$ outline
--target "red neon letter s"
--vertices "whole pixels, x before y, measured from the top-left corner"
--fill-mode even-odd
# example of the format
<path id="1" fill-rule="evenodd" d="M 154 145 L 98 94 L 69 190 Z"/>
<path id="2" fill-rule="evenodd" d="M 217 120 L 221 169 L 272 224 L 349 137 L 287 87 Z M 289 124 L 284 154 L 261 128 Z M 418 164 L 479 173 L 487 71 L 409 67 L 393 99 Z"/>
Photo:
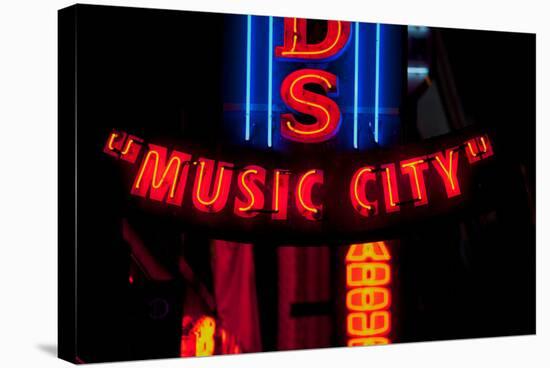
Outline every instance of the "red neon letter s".
<path id="1" fill-rule="evenodd" d="M 215 163 L 216 161 L 204 158 L 199 158 L 195 177 L 193 193 L 193 202 L 196 208 L 204 212 L 218 212 L 224 208 L 227 201 L 231 182 L 233 164 L 223 162 L 219 162 L 214 183 L 212 186 Z M 209 189 L 213 186 L 212 190 Z"/>
<path id="2" fill-rule="evenodd" d="M 433 164 L 436 170 L 442 179 L 443 180 L 448 198 L 454 197 L 461 194 L 461 192 L 457 176 L 458 162 L 459 154 L 453 148 L 445 150 L 445 156 L 441 153 L 436 153 L 434 157 Z"/>
<path id="3" fill-rule="evenodd" d="M 315 84 L 320 86 L 328 94 L 337 92 L 337 78 L 335 75 L 325 71 L 313 69 L 300 69 L 288 75 L 283 82 L 280 90 L 282 99 L 288 107 L 300 113 L 309 115 L 316 119 L 314 123 L 308 124 L 300 123 L 292 113 L 281 114 L 281 134 L 286 138 L 290 140 L 306 143 L 316 143 L 325 141 L 331 138 L 337 133 L 340 126 L 341 118 L 340 110 L 337 104 L 329 97 L 306 90 L 305 87 L 308 84 Z"/>
<path id="4" fill-rule="evenodd" d="M 183 194 L 187 178 L 189 165 L 188 164 L 191 159 L 191 155 L 177 151 L 173 151 L 168 162 L 166 162 L 167 156 L 167 150 L 165 147 L 149 144 L 149 150 L 142 162 L 134 183 L 131 190 L 131 194 L 143 197 L 149 192 L 149 197 L 154 200 L 159 201 L 165 201 L 170 204 L 181 206 L 183 198 Z"/>
<path id="5" fill-rule="evenodd" d="M 245 200 L 241 200 L 238 195 L 235 199 L 234 210 L 235 214 L 242 217 L 254 217 L 259 213 L 253 210 L 263 209 L 264 205 L 264 194 L 258 185 L 264 185 L 266 177 L 266 170 L 259 166 L 252 165 L 246 167 L 239 173 L 237 181 L 239 190 Z"/>
<path id="6" fill-rule="evenodd" d="M 351 26 L 350 22 L 338 21 L 327 21 L 327 32 L 325 37 L 321 42 L 314 44 L 307 43 L 307 20 L 299 18 L 284 18 L 284 45 L 275 47 L 275 53 L 277 57 L 298 60 L 322 60 L 337 57 L 340 52 L 344 49 L 349 39 L 351 30 Z"/>
<path id="7" fill-rule="evenodd" d="M 319 170 L 311 170 L 301 175 L 296 188 L 296 206 L 302 216 L 309 220 L 315 220 L 320 218 L 320 212 L 322 209 L 322 205 L 314 206 L 312 199 L 312 193 L 314 185 L 322 185 L 324 181 L 323 175 L 323 171 Z"/>
<path id="8" fill-rule="evenodd" d="M 366 194 L 367 184 L 370 181 L 376 181 L 376 175 L 373 167 L 366 166 L 361 168 L 355 172 L 350 185 L 350 199 L 355 210 L 362 216 L 376 215 L 377 211 L 377 201 L 369 201 Z"/>

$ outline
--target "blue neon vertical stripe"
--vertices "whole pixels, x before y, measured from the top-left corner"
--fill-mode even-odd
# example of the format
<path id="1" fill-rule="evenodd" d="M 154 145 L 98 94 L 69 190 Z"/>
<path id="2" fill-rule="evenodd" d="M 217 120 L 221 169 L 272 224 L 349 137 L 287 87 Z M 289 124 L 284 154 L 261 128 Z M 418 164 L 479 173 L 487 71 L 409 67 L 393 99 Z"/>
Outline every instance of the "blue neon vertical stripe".
<path id="1" fill-rule="evenodd" d="M 375 142 L 379 143 L 379 74 L 380 40 L 380 24 L 376 23 L 376 46 L 375 69 L 375 95 L 374 118 L 374 138 Z"/>
<path id="2" fill-rule="evenodd" d="M 354 62 L 355 63 L 354 70 L 354 114 L 353 137 L 353 145 L 356 150 L 358 147 L 358 83 L 359 51 L 359 22 L 355 22 L 355 39 Z"/>
<path id="3" fill-rule="evenodd" d="M 250 90 L 251 68 L 251 31 L 251 15 L 247 15 L 247 28 L 246 51 L 246 99 L 245 128 L 245 140 L 250 140 Z"/>
<path id="4" fill-rule="evenodd" d="M 267 143 L 268 147 L 272 147 L 272 84 L 273 50 L 273 18 L 271 15 L 269 18 L 269 30 L 268 53 L 269 51 L 268 58 L 268 109 L 267 120 L 268 124 L 267 129 Z"/>

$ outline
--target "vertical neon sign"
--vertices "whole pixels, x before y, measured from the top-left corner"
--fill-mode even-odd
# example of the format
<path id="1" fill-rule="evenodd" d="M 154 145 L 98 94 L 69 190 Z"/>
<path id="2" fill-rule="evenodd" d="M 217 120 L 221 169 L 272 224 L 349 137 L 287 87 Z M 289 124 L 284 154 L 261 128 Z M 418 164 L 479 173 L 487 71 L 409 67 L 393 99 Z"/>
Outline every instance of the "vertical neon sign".
<path id="1" fill-rule="evenodd" d="M 352 346 L 378 345 L 391 343 L 389 337 L 391 330 L 391 262 L 391 255 L 386 242 L 374 242 L 370 243 L 353 244 L 349 247 L 346 257 L 346 301 L 347 315 L 346 319 L 347 345 Z"/>

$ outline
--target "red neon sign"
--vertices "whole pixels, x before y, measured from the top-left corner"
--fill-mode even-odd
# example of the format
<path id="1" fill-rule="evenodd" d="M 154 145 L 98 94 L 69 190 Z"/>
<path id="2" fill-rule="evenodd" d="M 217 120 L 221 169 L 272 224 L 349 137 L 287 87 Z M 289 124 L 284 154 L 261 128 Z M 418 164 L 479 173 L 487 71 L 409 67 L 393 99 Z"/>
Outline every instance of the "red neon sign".
<path id="1" fill-rule="evenodd" d="M 289 172 L 286 170 L 275 169 L 274 171 L 272 205 L 273 213 L 271 218 L 275 220 L 287 220 L 288 203 L 289 181 Z"/>
<path id="2" fill-rule="evenodd" d="M 161 146 L 149 144 L 149 150 L 143 160 L 131 190 L 131 193 L 145 198 L 148 192 L 150 198 L 157 201 L 164 201 L 169 204 L 181 206 L 188 173 L 188 164 L 191 159 L 191 155 L 173 150 L 167 163 L 167 149 Z"/>
<path id="3" fill-rule="evenodd" d="M 348 346 L 356 346 L 386 344 L 390 342 L 388 336 L 391 331 L 391 290 L 389 286 L 391 282 L 391 267 L 389 250 L 385 242 L 375 242 L 371 243 L 354 244 L 349 247 L 346 257 L 346 283 L 347 291 L 346 298 L 347 318 L 346 329 L 348 337 Z"/>
<path id="4" fill-rule="evenodd" d="M 143 140 L 133 135 L 129 135 L 124 132 L 112 132 L 109 137 L 104 147 L 104 152 L 108 154 L 117 158 L 120 158 L 133 164 L 139 154 Z"/>
<path id="5" fill-rule="evenodd" d="M 218 212 L 224 208 L 228 198 L 231 181 L 233 173 L 232 169 L 233 164 L 222 162 L 218 162 L 215 178 L 213 181 L 215 164 L 214 160 L 203 158 L 199 158 L 197 163 L 198 169 L 195 179 L 193 191 L 193 203 L 196 208 L 204 212 Z"/>
<path id="6" fill-rule="evenodd" d="M 401 168 L 401 172 L 409 176 L 410 182 L 411 190 L 413 194 L 414 205 L 419 206 L 428 204 L 428 200 L 424 178 L 424 173 L 429 167 L 424 157 L 419 157 L 403 161 L 402 160 L 400 164 Z"/>
<path id="7" fill-rule="evenodd" d="M 237 181 L 240 193 L 246 200 L 241 200 L 238 196 L 235 200 L 234 213 L 242 217 L 253 217 L 259 214 L 256 211 L 264 208 L 264 193 L 259 187 L 265 185 L 266 175 L 266 170 L 260 166 L 253 165 L 245 167 L 239 174 Z"/>
<path id="8" fill-rule="evenodd" d="M 376 182 L 376 175 L 374 172 L 375 168 L 371 166 L 366 166 L 357 170 L 353 176 L 350 186 L 350 196 L 353 206 L 360 215 L 365 216 L 377 215 L 377 200 L 369 200 L 367 197 L 367 192 L 366 188 L 369 182 Z"/>
<path id="9" fill-rule="evenodd" d="M 307 115 L 313 119 L 312 123 L 300 122 L 293 113 L 282 113 L 280 119 L 281 134 L 284 138 L 301 143 L 317 143 L 329 140 L 338 132 L 341 122 L 341 114 L 338 104 L 329 97 L 337 93 L 337 76 L 325 70 L 308 68 L 296 70 L 288 75 L 283 81 L 280 88 L 281 98 L 289 108 L 299 113 Z M 338 56 L 344 48 L 350 38 L 351 26 L 350 22 L 336 21 L 327 21 L 327 31 L 324 39 L 317 43 L 307 43 L 307 20 L 296 18 L 284 18 L 284 45 L 275 47 L 275 54 L 278 58 L 296 61 L 320 61 L 325 62 Z M 312 84 L 319 86 L 325 94 L 314 93 L 305 87 Z"/>
<path id="10" fill-rule="evenodd" d="M 267 164 L 258 165 L 252 164 L 235 167 L 233 163 L 201 157 L 178 150 L 169 151 L 166 147 L 153 144 L 143 145 L 142 140 L 122 132 L 112 132 L 107 138 L 105 147 L 111 156 L 130 162 L 124 155 L 137 155 L 133 158 L 137 167 L 130 191 L 131 195 L 188 209 L 194 209 L 208 213 L 227 213 L 226 208 L 238 219 L 256 218 L 260 221 L 288 221 L 296 217 L 310 221 L 320 221 L 326 208 L 337 211 L 335 216 L 330 216 L 331 220 L 343 215 L 335 205 L 357 214 L 364 222 L 356 226 L 368 225 L 371 218 L 382 216 L 396 216 L 405 212 L 404 217 L 414 208 L 421 206 L 429 207 L 430 195 L 444 191 L 448 199 L 463 196 L 461 170 L 493 156 L 492 142 L 486 134 L 463 140 L 460 145 L 455 141 L 446 149 L 428 154 L 382 163 L 366 165 L 354 161 L 337 163 L 337 167 L 348 164 L 350 178 L 340 175 L 339 171 L 333 172 L 327 179 L 328 165 L 325 169 L 297 167 L 292 162 L 276 163 L 276 167 L 284 167 L 288 164 L 293 169 L 267 168 Z M 324 207 L 327 200 L 331 205 Z M 434 196 L 441 202 L 441 197 Z M 187 201 L 193 205 L 185 205 Z"/>
<path id="11" fill-rule="evenodd" d="M 478 162 L 482 159 L 489 157 L 493 155 L 493 151 L 491 143 L 487 136 L 482 136 L 471 139 L 466 142 L 466 154 L 469 162 L 472 163 Z"/>
<path id="12" fill-rule="evenodd" d="M 399 211 L 399 193 L 397 187 L 397 175 L 396 171 L 395 164 L 381 165 L 382 173 L 382 182 L 384 193 L 384 197 L 386 212 L 390 213 L 391 212 Z"/>
<path id="13" fill-rule="evenodd" d="M 439 152 L 434 155 L 434 166 L 444 183 L 446 191 L 448 198 L 454 197 L 461 194 L 460 187 L 458 180 L 457 174 L 459 155 L 455 148 L 445 150 L 445 155 Z"/>
<path id="14" fill-rule="evenodd" d="M 296 111 L 311 116 L 315 119 L 314 123 L 306 124 L 299 122 L 293 113 L 287 113 L 281 114 L 281 134 L 286 138 L 290 140 L 306 143 L 315 143 L 325 141 L 333 137 L 337 132 L 340 126 L 341 120 L 341 115 L 339 107 L 333 100 L 326 96 L 309 91 L 305 87 L 309 84 L 314 84 L 320 86 L 328 96 L 337 93 L 337 77 L 333 74 L 322 70 L 312 69 L 300 69 L 289 74 L 284 80 L 281 86 L 280 92 L 283 100 L 287 106 Z"/>
<path id="15" fill-rule="evenodd" d="M 299 18 L 284 18 L 284 45 L 275 47 L 275 55 L 280 58 L 299 60 L 326 60 L 337 56 L 343 50 L 349 39 L 351 30 L 351 26 L 350 22 L 340 21 L 327 21 L 327 32 L 325 37 L 321 42 L 314 44 L 307 43 L 307 20 Z"/>
<path id="16" fill-rule="evenodd" d="M 314 220 L 319 219 L 323 206 L 314 204 L 312 198 L 314 186 L 323 184 L 324 180 L 323 175 L 323 171 L 314 169 L 306 172 L 300 176 L 296 190 L 296 206 L 301 215 L 310 220 Z"/>

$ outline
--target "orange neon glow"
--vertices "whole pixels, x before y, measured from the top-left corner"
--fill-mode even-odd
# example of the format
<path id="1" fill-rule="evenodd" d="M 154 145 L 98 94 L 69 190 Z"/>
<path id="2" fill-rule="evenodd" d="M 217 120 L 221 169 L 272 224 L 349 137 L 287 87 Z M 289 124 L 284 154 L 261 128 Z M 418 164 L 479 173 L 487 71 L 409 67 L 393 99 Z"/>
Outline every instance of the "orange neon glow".
<path id="1" fill-rule="evenodd" d="M 203 317 L 198 320 L 194 328 L 193 333 L 195 334 L 196 340 L 195 356 L 210 356 L 214 355 L 215 347 L 215 341 L 214 337 L 216 329 L 216 323 L 214 319 L 210 317 Z"/>
<path id="2" fill-rule="evenodd" d="M 346 262 L 363 262 L 368 260 L 377 261 L 389 261 L 391 258 L 388 248 L 384 242 L 380 241 L 381 242 L 373 242 L 357 244 L 352 244 L 349 248 L 346 257 Z"/>
<path id="3" fill-rule="evenodd" d="M 259 210 L 264 208 L 264 194 L 258 185 L 265 185 L 266 171 L 264 168 L 253 165 L 252 166 L 248 166 L 238 175 L 238 186 L 241 193 L 245 198 L 245 200 L 241 200 L 238 196 L 235 200 L 234 213 L 242 217 L 253 217 L 259 214 L 258 213 L 250 210 Z"/>
<path id="4" fill-rule="evenodd" d="M 351 26 L 349 22 L 337 21 L 327 21 L 327 33 L 325 39 L 316 44 L 307 44 L 307 20 L 299 18 L 285 18 L 284 23 L 284 45 L 275 47 L 275 55 L 280 58 L 303 59 L 315 59 L 319 60 L 337 57 L 346 45 L 349 39 L 351 30 Z"/>
<path id="5" fill-rule="evenodd" d="M 363 337 L 363 336 L 386 335 L 390 330 L 390 312 L 385 310 L 384 311 L 362 312 L 358 312 L 350 313 L 347 318 L 347 330 L 349 335 Z"/>
<path id="6" fill-rule="evenodd" d="M 187 179 L 188 169 L 187 163 L 191 160 L 191 155 L 189 154 L 176 151 L 172 151 L 170 158 L 166 165 L 167 150 L 165 147 L 149 144 L 149 150 L 142 162 L 134 183 L 131 190 L 131 194 L 146 197 L 148 192 L 151 199 L 159 201 L 165 201 L 170 204 L 181 206 L 183 198 L 183 193 Z M 163 174 L 159 177 L 159 172 Z"/>
<path id="7" fill-rule="evenodd" d="M 272 219 L 277 220 L 286 220 L 287 216 L 288 203 L 289 181 L 289 175 L 287 171 L 276 169 L 274 174 L 273 191 L 272 204 L 272 208 L 274 212 L 271 217 Z"/>
<path id="8" fill-rule="evenodd" d="M 447 197 L 451 198 L 461 194 L 461 192 L 457 176 L 459 155 L 455 150 L 457 148 L 453 148 L 445 150 L 445 154 L 441 153 L 435 153 L 434 158 L 433 165 L 444 183 L 446 191 Z"/>
<path id="9" fill-rule="evenodd" d="M 391 274 L 390 266 L 386 263 L 380 262 L 359 262 L 348 264 L 346 272 L 347 278 L 347 287 L 374 286 L 382 286 L 387 284 L 390 282 Z"/>
<path id="10" fill-rule="evenodd" d="M 196 208 L 205 212 L 218 212 L 225 207 L 228 197 L 233 172 L 232 171 L 233 164 L 219 161 L 218 165 L 214 187 L 212 191 L 209 190 L 212 182 L 215 164 L 213 160 L 203 158 L 199 158 L 197 172 L 195 176 L 193 202 Z"/>
<path id="11" fill-rule="evenodd" d="M 348 290 L 346 301 L 346 305 L 349 310 L 358 311 L 369 311 L 385 309 L 390 306 L 390 294 L 388 288 L 384 287 L 359 287 Z"/>
<path id="12" fill-rule="evenodd" d="M 391 282 L 391 266 L 389 262 L 391 257 L 385 241 L 353 244 L 349 247 L 346 257 L 346 307 L 348 312 L 346 328 L 348 337 L 348 346 L 358 346 L 382 344 L 386 344 L 390 341 L 387 336 L 390 332 L 391 311 L 389 310 L 391 305 L 391 294 L 389 286 Z"/>
<path id="13" fill-rule="evenodd" d="M 467 146 L 466 153 L 469 163 L 474 163 L 482 159 L 488 158 L 493 155 L 493 151 L 491 143 L 488 136 L 481 136 L 468 140 L 466 143 Z"/>
<path id="14" fill-rule="evenodd" d="M 297 201 L 296 205 L 302 215 L 310 220 L 315 220 L 319 217 L 314 216 L 322 210 L 322 205 L 316 206 L 312 203 L 312 190 L 315 185 L 322 185 L 324 181 L 323 176 L 323 171 L 314 169 L 305 173 L 300 177 L 297 188 L 296 194 Z"/>
<path id="15" fill-rule="evenodd" d="M 376 337 L 354 338 L 348 340 L 348 346 L 361 346 L 382 345 L 389 344 L 390 340 L 389 339 L 385 337 L 378 336 Z"/>
<path id="16" fill-rule="evenodd" d="M 369 201 L 367 198 L 366 191 L 367 182 L 376 181 L 376 174 L 373 173 L 374 167 L 370 167 L 366 166 L 356 171 L 352 179 L 350 186 L 350 196 L 353 207 L 357 212 L 363 216 L 375 215 L 377 212 L 377 201 Z"/>
<path id="17" fill-rule="evenodd" d="M 407 174 L 409 177 L 412 194 L 415 201 L 415 206 L 419 206 L 428 204 L 428 200 L 423 172 L 428 169 L 429 165 L 424 158 L 414 158 L 409 160 L 403 161 L 401 163 L 401 170 L 403 174 Z"/>
<path id="18" fill-rule="evenodd" d="M 337 104 L 329 97 L 309 91 L 304 88 L 306 84 L 316 84 L 322 87 L 327 94 L 334 93 L 337 91 L 337 77 L 333 74 L 322 70 L 312 69 L 300 69 L 293 72 L 286 77 L 281 85 L 281 97 L 287 106 L 303 114 L 309 115 L 315 118 L 315 123 L 307 124 L 300 123 L 292 113 L 287 113 L 281 114 L 281 133 L 285 138 L 301 142 L 314 143 L 325 141 L 333 137 L 339 129 L 341 118 L 340 110 Z"/>
<path id="19" fill-rule="evenodd" d="M 397 176 L 396 171 L 395 164 L 381 165 L 382 170 L 381 174 L 384 193 L 386 212 L 395 212 L 400 210 L 399 204 L 399 194 L 397 188 Z"/>

